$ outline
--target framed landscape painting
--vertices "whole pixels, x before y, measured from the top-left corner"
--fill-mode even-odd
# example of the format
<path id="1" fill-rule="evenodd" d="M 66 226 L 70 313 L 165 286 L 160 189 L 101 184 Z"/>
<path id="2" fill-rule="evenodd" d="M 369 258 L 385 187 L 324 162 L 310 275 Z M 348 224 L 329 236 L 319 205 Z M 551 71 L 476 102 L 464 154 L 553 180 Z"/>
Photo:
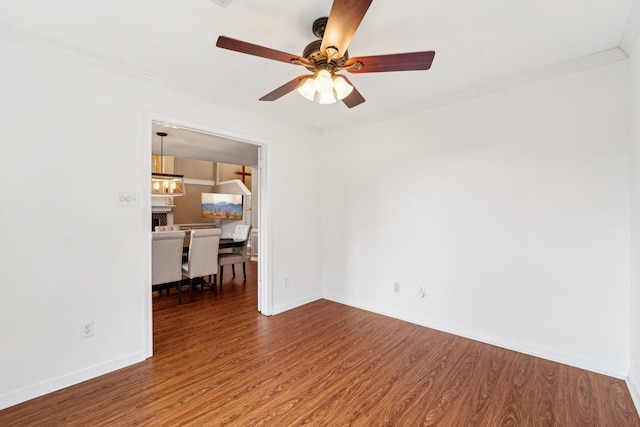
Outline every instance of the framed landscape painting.
<path id="1" fill-rule="evenodd" d="M 243 216 L 243 196 L 238 194 L 206 193 L 201 193 L 201 209 L 203 218 L 241 220 Z"/>

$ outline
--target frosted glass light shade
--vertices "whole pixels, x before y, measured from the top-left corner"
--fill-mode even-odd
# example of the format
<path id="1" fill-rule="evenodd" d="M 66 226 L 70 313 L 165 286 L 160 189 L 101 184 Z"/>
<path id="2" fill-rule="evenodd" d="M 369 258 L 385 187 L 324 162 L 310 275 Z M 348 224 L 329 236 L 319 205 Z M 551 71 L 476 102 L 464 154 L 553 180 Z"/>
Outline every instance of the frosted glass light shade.
<path id="1" fill-rule="evenodd" d="M 299 87 L 297 89 L 298 93 L 299 93 L 304 97 L 309 100 L 312 101 L 314 100 L 315 91 L 315 87 L 314 82 L 312 78 L 307 78 L 303 84 Z"/>
<path id="2" fill-rule="evenodd" d="M 315 90 L 321 94 L 331 93 L 333 88 L 333 81 L 331 73 L 328 71 L 323 69 L 318 72 L 315 78 Z"/>
<path id="3" fill-rule="evenodd" d="M 336 102 L 336 99 L 333 93 L 333 91 L 328 91 L 330 92 L 319 92 L 318 103 L 321 104 L 331 104 Z"/>
<path id="4" fill-rule="evenodd" d="M 333 88 L 335 92 L 337 99 L 341 100 L 348 96 L 353 90 L 353 86 L 348 83 L 344 77 L 340 76 L 334 76 L 333 84 Z"/>

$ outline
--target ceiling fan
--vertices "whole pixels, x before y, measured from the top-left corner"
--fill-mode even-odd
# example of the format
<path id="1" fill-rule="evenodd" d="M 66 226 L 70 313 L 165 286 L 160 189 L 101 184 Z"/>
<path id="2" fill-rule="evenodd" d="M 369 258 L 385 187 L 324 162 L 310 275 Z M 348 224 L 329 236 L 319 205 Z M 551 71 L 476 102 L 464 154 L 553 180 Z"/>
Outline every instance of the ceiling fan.
<path id="1" fill-rule="evenodd" d="M 435 53 L 431 51 L 391 54 L 349 58 L 347 48 L 370 5 L 373 0 L 334 0 L 329 16 L 315 20 L 312 27 L 313 34 L 319 38 L 306 46 L 301 56 L 291 54 L 220 35 L 215 46 L 222 48 L 274 60 L 302 66 L 314 74 L 301 75 L 288 82 L 262 97 L 260 101 L 274 101 L 296 89 L 301 95 L 310 100 L 315 100 L 322 104 L 327 104 L 341 100 L 349 109 L 366 101 L 345 76 L 336 73 L 345 70 L 351 73 L 363 73 L 416 70 L 428 70 L 431 66 Z"/>

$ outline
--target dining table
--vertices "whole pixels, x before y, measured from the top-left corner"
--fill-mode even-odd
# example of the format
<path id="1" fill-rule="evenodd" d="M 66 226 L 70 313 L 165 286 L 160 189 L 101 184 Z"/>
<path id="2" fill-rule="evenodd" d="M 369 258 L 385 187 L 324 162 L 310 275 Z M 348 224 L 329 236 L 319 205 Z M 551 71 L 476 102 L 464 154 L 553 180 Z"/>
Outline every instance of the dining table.
<path id="1" fill-rule="evenodd" d="M 242 247 L 246 240 L 236 240 L 232 238 L 221 238 L 219 244 L 219 249 L 226 249 L 238 247 Z M 188 253 L 189 247 L 189 240 L 188 235 L 184 242 L 183 249 L 183 253 Z"/>
<path id="2" fill-rule="evenodd" d="M 232 238 L 221 238 L 220 241 L 219 245 L 219 249 L 224 249 L 237 247 L 241 247 L 245 244 L 245 240 L 239 240 L 239 241 Z"/>

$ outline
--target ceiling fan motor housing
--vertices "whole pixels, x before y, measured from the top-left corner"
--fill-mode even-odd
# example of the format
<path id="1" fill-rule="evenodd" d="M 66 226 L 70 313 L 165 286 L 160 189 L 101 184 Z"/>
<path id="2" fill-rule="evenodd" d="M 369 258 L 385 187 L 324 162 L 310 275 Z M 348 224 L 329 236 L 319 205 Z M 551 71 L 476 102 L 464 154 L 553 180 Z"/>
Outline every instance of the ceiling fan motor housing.
<path id="1" fill-rule="evenodd" d="M 323 38 L 326 27 L 328 21 L 328 17 L 322 17 L 315 20 L 312 25 L 312 31 L 314 35 L 320 39 L 322 39 Z"/>
<path id="2" fill-rule="evenodd" d="M 318 40 L 314 40 L 306 46 L 303 52 L 302 57 L 306 58 L 311 64 L 305 68 L 307 68 L 312 71 L 316 70 L 318 66 L 326 64 L 329 68 L 343 67 L 348 59 L 348 50 L 341 58 L 333 58 L 327 65 L 327 57 L 321 51 L 321 47 L 322 41 L 328 20 L 328 17 L 322 17 L 315 20 L 312 25 L 312 31 L 315 36 L 319 38 Z"/>

